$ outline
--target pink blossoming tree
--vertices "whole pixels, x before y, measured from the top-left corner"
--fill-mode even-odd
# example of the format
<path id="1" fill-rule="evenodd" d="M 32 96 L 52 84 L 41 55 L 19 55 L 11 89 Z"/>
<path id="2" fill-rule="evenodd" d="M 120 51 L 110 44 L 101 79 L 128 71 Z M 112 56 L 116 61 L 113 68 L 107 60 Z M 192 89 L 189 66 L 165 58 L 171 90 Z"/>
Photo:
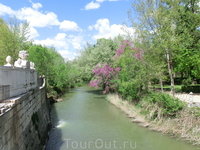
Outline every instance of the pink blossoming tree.
<path id="1" fill-rule="evenodd" d="M 106 64 L 101 65 L 103 66 L 97 65 L 95 69 L 93 69 L 94 76 L 95 80 L 93 80 L 90 82 L 90 86 L 93 87 L 97 87 L 95 88 L 102 87 L 103 87 L 103 93 L 105 94 L 109 92 L 117 90 L 114 88 L 116 88 L 116 84 L 113 82 L 111 81 L 113 80 L 119 77 L 118 76 L 118 75 L 120 71 L 120 68 L 115 68 L 115 69 L 110 66 L 110 64 L 108 64 L 104 63 Z"/>

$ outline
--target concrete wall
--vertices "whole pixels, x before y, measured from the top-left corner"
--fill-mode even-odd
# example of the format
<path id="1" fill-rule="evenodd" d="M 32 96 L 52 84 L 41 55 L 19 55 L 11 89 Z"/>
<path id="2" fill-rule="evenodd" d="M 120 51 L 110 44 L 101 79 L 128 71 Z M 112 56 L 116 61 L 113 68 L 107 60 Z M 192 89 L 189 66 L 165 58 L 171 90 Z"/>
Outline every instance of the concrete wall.
<path id="1" fill-rule="evenodd" d="M 38 87 L 30 89 L 26 93 L 17 97 L 10 99 L 13 103 L 12 107 L 7 110 L 2 114 L 0 116 L 0 150 L 40 150 L 44 144 L 45 141 L 48 134 L 48 126 L 50 121 L 49 112 L 49 103 L 47 99 L 46 100 L 46 95 L 45 88 L 40 89 Z M 20 82 L 16 82 L 11 84 L 13 90 L 14 86 L 13 88 L 12 84 L 21 85 L 25 83 L 24 81 L 20 80 Z M 19 71 L 21 75 L 23 73 L 19 70 L 16 70 Z M 28 80 L 29 76 L 25 79 Z M 22 90 L 21 88 L 18 90 Z"/>
<path id="2" fill-rule="evenodd" d="M 10 97 L 18 96 L 19 95 L 27 92 L 32 89 L 36 88 L 38 86 L 37 83 L 37 71 L 33 69 L 19 68 L 14 67 L 0 66 L 0 86 L 10 85 Z M 2 93 L 6 90 L 3 90 L 3 88 L 0 88 L 0 100 L 5 99 L 7 99 L 2 95 L 6 95 Z"/>

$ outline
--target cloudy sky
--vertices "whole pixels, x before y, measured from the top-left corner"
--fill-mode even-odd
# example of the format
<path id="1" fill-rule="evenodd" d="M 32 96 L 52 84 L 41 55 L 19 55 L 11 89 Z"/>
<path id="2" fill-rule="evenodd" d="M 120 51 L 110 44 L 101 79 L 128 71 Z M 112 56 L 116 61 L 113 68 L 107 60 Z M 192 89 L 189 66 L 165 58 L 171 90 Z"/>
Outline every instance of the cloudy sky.
<path id="1" fill-rule="evenodd" d="M 84 48 L 84 47 L 87 42 L 93 44 L 100 38 L 112 38 L 120 34 L 122 35 L 125 34 L 123 30 L 121 30 L 123 21 L 124 22 L 128 23 L 128 18 L 127 11 L 131 8 L 132 0 L 77 0 L 11 0 L 0 0 L 0 17 L 4 18 L 16 16 L 17 19 L 22 20 L 28 20 L 30 27 L 30 36 L 34 41 L 34 43 L 49 46 L 54 46 L 59 53 L 65 58 L 72 60 L 77 55 L 76 51 Z M 130 27 L 130 31 L 132 30 Z"/>

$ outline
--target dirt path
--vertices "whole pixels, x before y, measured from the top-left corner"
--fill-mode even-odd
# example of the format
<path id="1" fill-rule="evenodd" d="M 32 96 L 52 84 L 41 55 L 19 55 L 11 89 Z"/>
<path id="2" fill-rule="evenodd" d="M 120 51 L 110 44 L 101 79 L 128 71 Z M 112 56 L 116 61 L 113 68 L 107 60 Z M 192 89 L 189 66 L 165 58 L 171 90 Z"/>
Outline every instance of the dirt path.
<path id="1" fill-rule="evenodd" d="M 176 97 L 183 101 L 187 102 L 189 107 L 197 106 L 200 107 L 200 94 L 194 94 L 180 93 L 175 93 L 175 97 Z"/>

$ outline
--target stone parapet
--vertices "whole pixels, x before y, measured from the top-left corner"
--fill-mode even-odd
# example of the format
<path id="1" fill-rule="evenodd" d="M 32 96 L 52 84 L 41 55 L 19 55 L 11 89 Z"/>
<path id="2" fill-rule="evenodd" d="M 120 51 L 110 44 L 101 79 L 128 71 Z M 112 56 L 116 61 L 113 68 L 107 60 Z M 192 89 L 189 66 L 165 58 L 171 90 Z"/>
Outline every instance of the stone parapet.
<path id="1" fill-rule="evenodd" d="M 7 87 L 10 86 L 10 94 L 9 92 L 10 97 L 14 97 L 18 95 L 20 95 L 29 91 L 34 88 L 38 87 L 37 75 L 37 71 L 33 69 L 21 68 L 4 66 L 0 66 L 0 86 L 4 87 L 7 86 Z M 2 87 L 2 91 L 0 88 L 0 100 L 6 99 L 4 95 L 9 95 L 1 92 L 5 91 L 3 89 Z M 7 90 L 6 91 L 7 93 Z"/>

